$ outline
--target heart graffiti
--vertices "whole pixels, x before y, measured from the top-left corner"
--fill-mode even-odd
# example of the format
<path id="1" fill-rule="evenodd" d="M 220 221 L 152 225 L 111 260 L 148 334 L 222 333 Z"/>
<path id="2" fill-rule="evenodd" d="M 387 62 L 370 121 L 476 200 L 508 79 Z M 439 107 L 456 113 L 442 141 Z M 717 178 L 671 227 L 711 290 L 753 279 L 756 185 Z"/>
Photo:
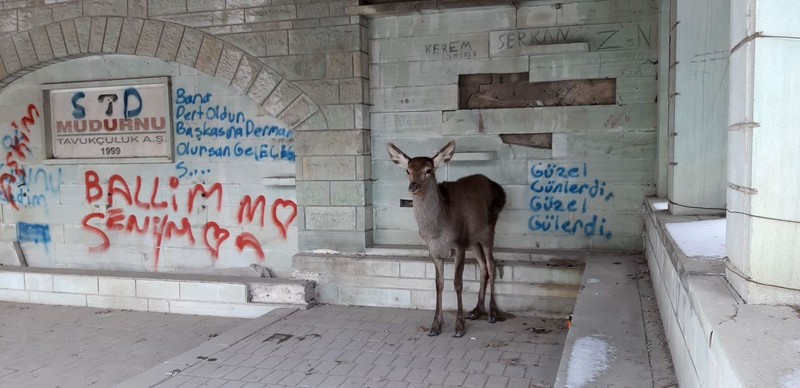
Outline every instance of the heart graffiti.
<path id="1" fill-rule="evenodd" d="M 220 227 L 218 223 L 211 221 L 213 222 L 208 222 L 204 228 L 203 234 L 205 243 L 212 255 L 213 259 L 219 259 L 220 247 L 230 236 L 230 232 L 226 229 Z M 211 235 L 213 241 L 209 241 L 209 235 Z"/>
<path id="2" fill-rule="evenodd" d="M 297 204 L 291 200 L 285 200 L 281 198 L 277 198 L 273 203 L 271 211 L 273 222 L 278 229 L 282 237 L 286 240 L 288 229 L 297 216 Z M 288 208 L 292 211 L 287 215 L 283 214 L 283 217 L 279 217 L 278 212 L 279 208 L 284 209 Z"/>

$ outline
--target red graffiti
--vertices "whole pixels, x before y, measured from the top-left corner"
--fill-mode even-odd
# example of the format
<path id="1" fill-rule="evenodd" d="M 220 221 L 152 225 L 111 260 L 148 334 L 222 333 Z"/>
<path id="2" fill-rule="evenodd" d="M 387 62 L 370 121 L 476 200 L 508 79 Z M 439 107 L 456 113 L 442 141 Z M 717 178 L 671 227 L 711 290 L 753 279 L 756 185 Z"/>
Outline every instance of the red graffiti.
<path id="1" fill-rule="evenodd" d="M 259 195 L 256 199 L 254 204 L 252 198 L 247 194 L 240 203 L 240 206 L 238 214 L 238 221 L 240 225 L 245 222 L 252 223 L 254 220 L 257 212 L 260 210 L 261 214 L 259 224 L 262 228 L 264 225 L 266 199 L 263 195 Z"/>
<path id="2" fill-rule="evenodd" d="M 236 240 L 236 247 L 239 252 L 243 251 L 245 247 L 253 248 L 256 252 L 259 261 L 265 261 L 265 255 L 262 248 L 260 243 L 255 236 L 248 232 L 244 232 L 238 236 Z"/>
<path id="3" fill-rule="evenodd" d="M 279 198 L 273 202 L 271 213 L 273 222 L 278 229 L 282 237 L 285 239 L 287 238 L 287 232 L 289 227 L 296 217 L 297 215 L 297 206 L 295 202 L 290 200 L 286 200 Z M 291 212 L 289 216 L 283 219 L 279 219 L 277 212 L 279 207 L 284 208 L 291 208 Z"/>
<path id="4" fill-rule="evenodd" d="M 31 151 L 29 145 L 31 132 L 30 126 L 36 123 L 36 118 L 40 117 L 40 113 L 37 107 L 33 104 L 28 104 L 26 114 L 20 120 L 22 131 L 14 120 L 9 125 L 15 130 L 6 157 L 6 166 L 11 169 L 11 173 L 3 173 L 0 177 L 0 190 L 3 197 L 15 210 L 19 210 L 19 207 L 15 200 L 11 183 L 17 182 L 17 178 L 25 181 L 26 173 L 22 165 Z"/>
<path id="5" fill-rule="evenodd" d="M 203 232 L 205 244 L 212 256 L 215 260 L 219 258 L 220 247 L 224 241 L 228 239 L 231 233 L 226 229 L 220 227 L 217 223 L 212 221 L 206 224 Z M 211 232 L 212 241 L 209 241 L 209 232 Z"/>
<path id="6" fill-rule="evenodd" d="M 161 187 L 159 178 L 152 178 L 152 186 L 146 185 L 143 178 L 127 179 L 118 174 L 113 174 L 105 182 L 96 171 L 85 171 L 85 194 L 88 204 L 105 204 L 105 210 L 88 214 L 83 220 L 83 228 L 100 240 L 90 248 L 90 252 L 103 252 L 110 249 L 112 236 L 116 233 L 153 236 L 154 242 L 154 263 L 156 271 L 163 245 L 169 240 L 182 238 L 191 245 L 197 244 L 189 217 L 199 206 L 204 209 L 207 203 L 218 211 L 222 210 L 224 191 L 222 184 L 192 184 L 186 194 L 179 194 L 180 183 L 177 177 L 170 177 L 168 187 Z M 238 224 L 255 223 L 264 228 L 267 199 L 262 194 L 254 198 L 248 195 L 240 201 L 237 216 Z M 230 230 L 213 221 L 202 224 L 202 236 L 200 243 L 205 246 L 213 260 L 219 259 L 222 246 L 232 236 Z M 295 202 L 278 198 L 273 203 L 271 209 L 272 219 L 282 238 L 286 239 L 288 229 L 297 216 L 297 206 Z M 264 248 L 253 233 L 243 232 L 235 238 L 235 248 L 242 252 L 247 248 L 252 249 L 259 260 L 263 261 L 266 257 Z M 279 216 L 278 211 L 288 208 L 289 212 L 283 211 Z M 5 182 L 0 175 L 0 187 Z M 13 183 L 13 176 L 8 180 Z M 158 213 L 152 215 L 147 212 Z"/>

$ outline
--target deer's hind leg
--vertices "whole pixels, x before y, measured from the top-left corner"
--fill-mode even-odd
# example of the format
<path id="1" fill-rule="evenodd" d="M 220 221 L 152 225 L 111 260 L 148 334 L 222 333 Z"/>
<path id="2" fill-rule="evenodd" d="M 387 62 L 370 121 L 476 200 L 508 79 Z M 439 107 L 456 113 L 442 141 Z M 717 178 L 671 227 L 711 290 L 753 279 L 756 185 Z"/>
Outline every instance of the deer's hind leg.
<path id="1" fill-rule="evenodd" d="M 493 249 L 493 240 L 483 245 L 484 254 L 486 262 L 486 266 L 490 291 L 490 299 L 489 322 L 494 324 L 497 320 L 498 310 L 495 300 L 495 279 L 496 275 L 495 264 L 492 251 Z"/>
<path id="2" fill-rule="evenodd" d="M 465 333 L 465 322 L 462 301 L 463 276 L 465 253 L 465 249 L 462 247 L 457 247 L 454 262 L 454 286 L 457 298 L 457 314 L 454 337 L 461 338 Z"/>
<path id="3" fill-rule="evenodd" d="M 486 259 L 480 244 L 476 244 L 471 247 L 479 267 L 481 273 L 480 280 L 480 286 L 478 294 L 478 301 L 476 307 L 467 315 L 467 319 L 476 320 L 480 318 L 484 311 L 485 301 L 485 294 L 488 278 Z"/>

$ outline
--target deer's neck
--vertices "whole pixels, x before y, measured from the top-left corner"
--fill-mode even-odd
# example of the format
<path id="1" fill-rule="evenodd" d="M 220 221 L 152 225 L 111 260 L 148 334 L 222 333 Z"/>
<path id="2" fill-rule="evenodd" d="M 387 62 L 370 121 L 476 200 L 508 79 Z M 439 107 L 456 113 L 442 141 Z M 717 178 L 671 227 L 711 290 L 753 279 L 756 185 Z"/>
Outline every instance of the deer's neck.
<path id="1" fill-rule="evenodd" d="M 421 232 L 422 233 L 437 235 L 445 224 L 448 216 L 446 207 L 444 203 L 444 199 L 439 190 L 438 184 L 434 184 L 424 190 L 422 195 L 415 196 L 413 202 L 414 214 Z"/>

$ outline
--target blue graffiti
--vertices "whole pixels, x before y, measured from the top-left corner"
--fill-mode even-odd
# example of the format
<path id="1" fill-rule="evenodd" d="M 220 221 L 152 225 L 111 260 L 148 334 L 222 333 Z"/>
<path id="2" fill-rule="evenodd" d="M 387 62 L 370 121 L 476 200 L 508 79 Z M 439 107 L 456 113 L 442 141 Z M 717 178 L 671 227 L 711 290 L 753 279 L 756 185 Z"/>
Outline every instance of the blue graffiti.
<path id="1" fill-rule="evenodd" d="M 255 120 L 248 118 L 245 113 L 233 110 L 226 106 L 213 103 L 213 93 L 191 94 L 182 88 L 177 88 L 175 98 L 175 132 L 178 137 L 175 146 L 176 156 L 216 159 L 249 159 L 257 161 L 269 160 L 294 162 L 296 157 L 293 145 L 294 131 L 274 125 L 259 125 Z M 195 170 L 183 163 L 175 166 L 181 177 L 205 174 L 206 170 Z M 219 139 L 227 142 L 220 143 Z M 209 145 L 208 141 L 215 141 Z"/>
<path id="2" fill-rule="evenodd" d="M 79 120 L 85 118 L 86 114 L 85 108 L 80 104 L 79 105 L 79 100 L 85 98 L 85 93 L 80 91 L 73 94 L 71 101 L 73 108 L 73 112 L 72 114 L 74 119 Z"/>
<path id="3" fill-rule="evenodd" d="M 12 187 L 12 196 L 16 204 L 21 207 L 30 208 L 36 208 L 43 207 L 45 211 L 49 211 L 48 200 L 51 196 L 57 198 L 60 194 L 63 172 L 61 168 L 51 171 L 42 167 L 30 167 L 23 170 L 25 174 L 17 174 L 14 170 L 10 171 L 17 179 Z M 9 204 L 9 200 L 4 196 L 0 196 L 0 204 Z M 6 164 L 0 163 L 0 171 L 6 170 Z"/>
<path id="4" fill-rule="evenodd" d="M 142 112 L 143 106 L 143 101 L 141 96 L 137 89 L 132 87 L 128 87 L 130 88 L 125 89 L 123 95 L 123 102 L 124 106 L 123 111 L 125 119 L 136 117 Z M 129 109 L 129 105 L 130 97 L 136 98 L 138 102 L 138 107 L 135 109 Z"/>
<path id="5" fill-rule="evenodd" d="M 22 222 L 17 223 L 17 241 L 21 243 L 30 242 L 37 244 L 43 244 L 46 250 L 47 247 L 52 241 L 49 225 L 43 224 L 34 224 Z"/>
<path id="6" fill-rule="evenodd" d="M 587 163 L 577 166 L 568 167 L 550 163 L 546 164 L 538 163 L 532 165 L 530 171 L 532 181 L 530 188 L 532 194 L 529 205 L 534 214 L 530 216 L 528 223 L 529 230 L 536 232 L 561 233 L 576 236 L 612 238 L 612 234 L 606 226 L 607 219 L 592 212 L 593 204 L 611 201 L 614 197 L 613 192 L 609 191 L 606 182 L 589 176 Z"/>
<path id="7" fill-rule="evenodd" d="M 185 161 L 180 161 L 175 166 L 178 171 L 178 178 L 183 178 L 187 176 L 191 177 L 201 175 L 205 175 L 211 173 L 212 169 L 191 169 L 187 167 Z"/>

